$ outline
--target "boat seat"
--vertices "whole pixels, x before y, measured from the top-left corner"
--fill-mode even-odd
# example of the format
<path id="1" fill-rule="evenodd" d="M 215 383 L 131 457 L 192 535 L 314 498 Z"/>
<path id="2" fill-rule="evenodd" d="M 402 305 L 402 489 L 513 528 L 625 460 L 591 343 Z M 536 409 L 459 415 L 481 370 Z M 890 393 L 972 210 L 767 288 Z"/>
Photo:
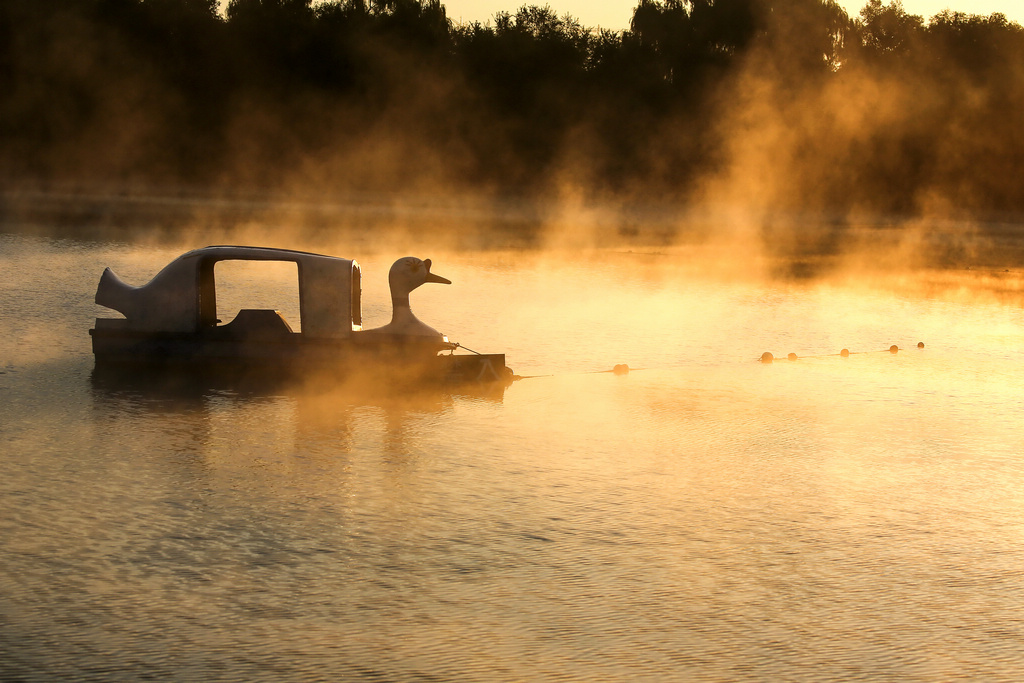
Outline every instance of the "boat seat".
<path id="1" fill-rule="evenodd" d="M 293 330 L 285 318 L 281 315 L 280 311 L 268 309 L 242 309 L 230 323 L 214 328 L 218 336 L 225 336 L 236 339 L 265 339 L 277 337 L 285 337 L 293 334 Z"/>

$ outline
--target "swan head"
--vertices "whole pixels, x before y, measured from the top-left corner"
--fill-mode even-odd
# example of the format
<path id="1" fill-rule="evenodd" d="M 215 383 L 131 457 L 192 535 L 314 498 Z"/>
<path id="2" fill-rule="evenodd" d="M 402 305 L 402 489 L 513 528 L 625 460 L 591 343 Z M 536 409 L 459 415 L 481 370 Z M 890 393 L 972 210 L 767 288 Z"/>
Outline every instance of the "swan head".
<path id="1" fill-rule="evenodd" d="M 450 280 L 430 272 L 431 264 L 431 259 L 422 260 L 414 257 L 404 257 L 397 260 L 392 266 L 389 272 L 389 285 L 393 297 L 407 296 L 413 290 L 425 283 L 429 282 L 447 284 L 451 284 Z"/>
<path id="2" fill-rule="evenodd" d="M 413 257 L 403 257 L 394 263 L 389 272 L 389 283 L 391 291 L 393 308 L 391 322 L 385 326 L 357 332 L 361 335 L 381 335 L 424 343 L 435 351 L 455 348 L 440 332 L 418 320 L 411 310 L 409 302 L 409 293 L 421 285 L 428 282 L 451 284 L 450 280 L 430 272 L 431 263 L 429 259 L 423 260 Z"/>

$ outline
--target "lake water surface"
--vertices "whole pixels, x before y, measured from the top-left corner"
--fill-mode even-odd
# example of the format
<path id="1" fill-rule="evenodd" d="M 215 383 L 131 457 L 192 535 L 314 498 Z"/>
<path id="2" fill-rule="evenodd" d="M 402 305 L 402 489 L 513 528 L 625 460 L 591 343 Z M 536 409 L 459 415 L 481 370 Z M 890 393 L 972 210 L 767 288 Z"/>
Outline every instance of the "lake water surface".
<path id="1" fill-rule="evenodd" d="M 502 392 L 430 391 L 408 397 L 383 391 L 206 388 L 173 392 L 94 381 L 88 328 L 105 311 L 91 302 L 100 273 L 108 264 L 126 281 L 140 285 L 187 248 L 0 234 L 0 679 L 7 680 L 845 680 L 1018 680 L 1024 667 L 1024 315 L 1019 301 L 974 293 L 970 280 L 938 297 L 906 285 L 873 288 L 697 275 L 671 254 L 606 253 L 567 260 L 523 252 L 437 254 L 411 247 L 454 285 L 426 285 L 411 296 L 417 316 L 475 351 L 503 352 L 521 379 Z M 400 253 L 349 253 L 331 252 L 361 261 L 365 326 L 388 322 L 387 268 Z M 235 290 L 274 300 L 273 288 L 240 272 Z M 798 354 L 798 361 L 756 362 L 763 351 Z M 636 369 L 623 377 L 604 372 L 620 362 Z"/>

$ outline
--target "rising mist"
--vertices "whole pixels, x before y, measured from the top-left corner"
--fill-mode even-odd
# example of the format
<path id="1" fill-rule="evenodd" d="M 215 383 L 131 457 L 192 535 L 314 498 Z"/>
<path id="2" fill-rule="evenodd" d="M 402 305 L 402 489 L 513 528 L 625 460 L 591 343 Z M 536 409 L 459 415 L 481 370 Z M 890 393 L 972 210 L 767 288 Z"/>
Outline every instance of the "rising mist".
<path id="1" fill-rule="evenodd" d="M 575 247 L 637 240 L 662 244 L 712 241 L 746 245 L 807 263 L 864 244 L 864 230 L 911 226 L 919 258 L 941 264 L 997 254 L 1024 206 L 1017 179 L 1024 164 L 1024 136 L 1014 115 L 1024 104 L 1024 29 L 1001 15 L 982 17 L 947 11 L 927 20 L 873 0 L 853 19 L 831 0 L 640 1 L 628 31 L 593 31 L 547 7 L 525 6 L 485 24 L 453 25 L 437 1 L 336 2 L 233 0 L 221 17 L 213 0 L 12 0 L 2 5 L 0 76 L 7 85 L 0 107 L 0 163 L 5 215 L 112 221 L 127 204 L 130 225 L 151 222 L 198 226 L 276 223 L 324 231 L 387 224 L 449 244 L 520 243 Z"/>

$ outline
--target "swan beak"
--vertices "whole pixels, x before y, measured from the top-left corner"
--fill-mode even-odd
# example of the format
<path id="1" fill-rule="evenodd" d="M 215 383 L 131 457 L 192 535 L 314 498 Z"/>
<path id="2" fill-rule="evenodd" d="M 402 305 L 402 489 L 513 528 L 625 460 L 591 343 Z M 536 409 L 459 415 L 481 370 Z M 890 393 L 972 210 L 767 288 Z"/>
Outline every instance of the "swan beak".
<path id="1" fill-rule="evenodd" d="M 451 284 L 451 281 L 441 276 L 428 272 L 425 282 L 429 282 L 445 284 Z"/>
<path id="2" fill-rule="evenodd" d="M 425 282 L 429 282 L 445 284 L 451 284 L 451 281 L 443 277 L 430 272 L 431 263 L 430 259 L 426 259 L 424 262 L 427 272 Z"/>

